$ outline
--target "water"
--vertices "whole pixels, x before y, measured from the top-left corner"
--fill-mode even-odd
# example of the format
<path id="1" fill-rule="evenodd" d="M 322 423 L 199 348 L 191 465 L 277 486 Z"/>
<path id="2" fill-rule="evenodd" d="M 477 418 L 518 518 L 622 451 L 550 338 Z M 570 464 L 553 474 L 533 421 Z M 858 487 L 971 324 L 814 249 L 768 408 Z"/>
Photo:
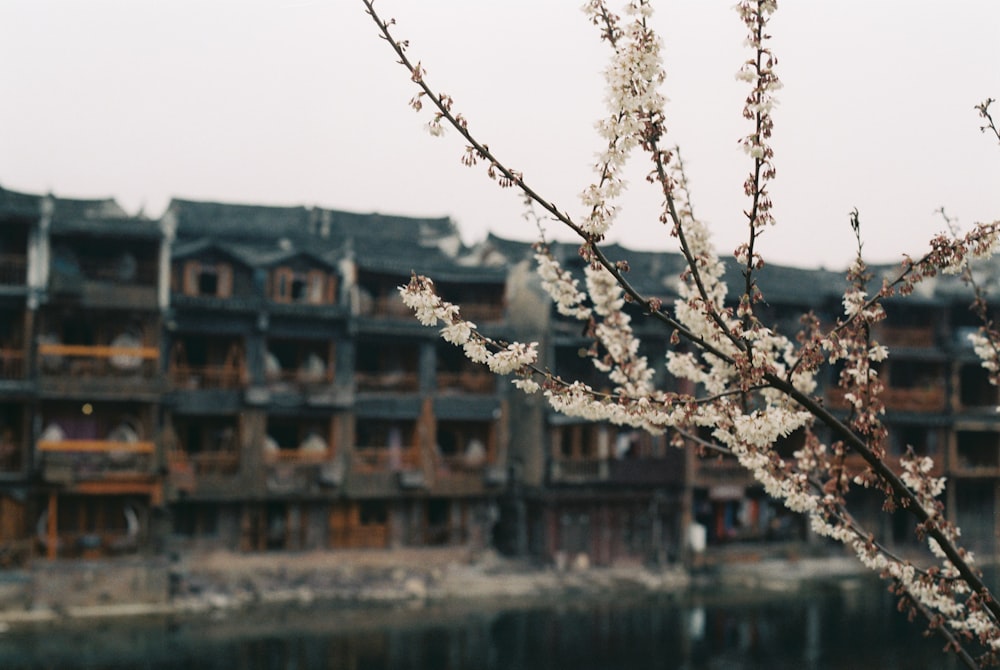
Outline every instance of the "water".
<path id="1" fill-rule="evenodd" d="M 0 635 L 0 668 L 7 670 L 37 669 L 68 670 L 218 670 L 234 668 L 253 670 L 536 670 L 567 667 L 575 670 L 786 669 L 826 670 L 955 668 L 959 666 L 941 651 L 942 641 L 922 638 L 919 625 L 908 624 L 878 581 L 852 581 L 845 586 L 803 594 L 763 597 L 758 594 L 701 592 L 676 599 L 629 598 L 612 601 L 575 600 L 505 609 L 482 603 L 424 607 L 351 609 L 328 607 L 264 609 L 218 617 L 104 622 L 60 628 L 12 629 Z"/>

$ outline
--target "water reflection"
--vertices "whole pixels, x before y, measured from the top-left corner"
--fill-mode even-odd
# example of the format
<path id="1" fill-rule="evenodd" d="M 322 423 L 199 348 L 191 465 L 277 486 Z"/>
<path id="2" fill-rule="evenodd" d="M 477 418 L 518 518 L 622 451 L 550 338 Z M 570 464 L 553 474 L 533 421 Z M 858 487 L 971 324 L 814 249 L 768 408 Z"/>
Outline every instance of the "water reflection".
<path id="1" fill-rule="evenodd" d="M 677 600 L 572 601 L 553 606 L 523 606 L 512 610 L 469 604 L 408 609 L 359 609 L 329 608 L 261 610 L 224 618 L 173 621 L 155 620 L 62 629 L 12 630 L 0 635 L 0 667 L 11 669 L 121 670 L 131 668 L 174 670 L 209 670 L 237 668 L 252 670 L 450 670 L 574 668 L 579 670 L 750 669 L 945 668 L 958 666 L 941 652 L 941 641 L 921 638 L 920 630 L 898 615 L 880 583 L 864 581 L 814 594 L 764 598 L 741 593 L 699 593 Z"/>

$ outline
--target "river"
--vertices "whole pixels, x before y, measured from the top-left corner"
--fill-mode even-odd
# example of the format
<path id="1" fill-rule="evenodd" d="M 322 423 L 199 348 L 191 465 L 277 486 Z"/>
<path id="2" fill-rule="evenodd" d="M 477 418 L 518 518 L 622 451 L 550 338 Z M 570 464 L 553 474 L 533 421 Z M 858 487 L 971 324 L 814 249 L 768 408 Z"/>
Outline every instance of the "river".
<path id="1" fill-rule="evenodd" d="M 487 670 L 571 668 L 575 670 L 766 669 L 842 670 L 955 668 L 958 664 L 941 652 L 942 641 L 922 638 L 920 625 L 907 623 L 880 582 L 856 578 L 824 589 L 782 595 L 703 589 L 672 598 L 628 597 L 610 601 L 572 598 L 553 603 L 522 603 L 516 606 L 466 602 L 399 607 L 310 606 L 261 609 L 203 617 L 108 620 L 57 627 L 11 628 L 0 634 L 0 669 L 121 670 L 136 668 L 152 670 Z"/>

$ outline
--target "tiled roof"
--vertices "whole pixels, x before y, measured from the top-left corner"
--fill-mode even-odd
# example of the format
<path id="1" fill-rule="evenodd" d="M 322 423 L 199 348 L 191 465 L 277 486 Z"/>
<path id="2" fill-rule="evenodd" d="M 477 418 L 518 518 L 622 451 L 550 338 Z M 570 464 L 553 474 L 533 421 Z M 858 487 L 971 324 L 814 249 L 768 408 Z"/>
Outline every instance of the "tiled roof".
<path id="1" fill-rule="evenodd" d="M 68 225 L 77 220 L 95 221 L 127 220 L 138 221 L 142 220 L 131 218 L 128 214 L 113 198 L 87 199 L 67 198 L 19 192 L 0 187 L 0 212 L 8 215 L 27 216 L 34 218 L 41 217 L 43 201 L 49 196 L 53 204 L 52 218 L 55 223 L 57 221 Z"/>
<path id="2" fill-rule="evenodd" d="M 39 217 L 42 197 L 38 195 L 24 193 L 10 190 L 0 187 L 0 218 L 5 218 L 9 216 L 30 217 L 34 218 Z"/>
<path id="3" fill-rule="evenodd" d="M 263 239 L 272 241 L 282 237 L 298 237 L 308 234 L 309 210 L 302 206 L 285 207 L 233 204 L 172 199 L 167 210 L 176 218 L 178 238 L 209 237 L 220 239 L 259 240 Z"/>

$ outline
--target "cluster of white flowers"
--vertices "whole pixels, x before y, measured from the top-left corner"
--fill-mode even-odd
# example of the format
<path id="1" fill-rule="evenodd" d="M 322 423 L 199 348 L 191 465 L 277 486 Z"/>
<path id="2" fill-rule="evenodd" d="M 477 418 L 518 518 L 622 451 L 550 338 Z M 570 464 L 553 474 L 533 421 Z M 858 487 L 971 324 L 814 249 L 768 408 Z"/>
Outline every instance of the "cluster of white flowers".
<path id="1" fill-rule="evenodd" d="M 609 353 L 604 360 L 595 357 L 593 362 L 596 368 L 608 374 L 611 381 L 618 385 L 618 392 L 633 398 L 646 396 L 653 391 L 651 384 L 655 372 L 648 366 L 647 358 L 638 354 L 640 342 L 635 336 L 631 326 L 631 317 L 623 310 L 625 302 L 622 288 L 608 270 L 603 267 L 590 265 L 585 270 L 587 289 L 593 303 L 595 314 L 601 319 L 594 329 L 595 336 Z"/>
<path id="2" fill-rule="evenodd" d="M 981 333 L 970 333 L 968 338 L 972 345 L 977 356 L 980 358 L 982 367 L 994 375 L 999 371 L 998 367 L 996 349 L 995 351 L 996 343 Z"/>
<path id="3" fill-rule="evenodd" d="M 580 291 L 578 281 L 567 271 L 562 268 L 547 248 L 540 248 L 534 256 L 537 263 L 537 272 L 541 279 L 543 288 L 552 300 L 560 314 L 573 317 L 579 320 L 586 320 L 591 317 L 591 309 L 582 305 L 587 296 Z"/>
<path id="4" fill-rule="evenodd" d="M 615 52 L 605 72 L 607 90 L 606 101 L 610 114 L 597 124 L 598 131 L 607 142 L 607 147 L 600 157 L 597 166 L 599 180 L 585 189 L 580 197 L 588 212 L 581 227 L 588 234 L 598 239 L 605 235 L 615 219 L 618 209 L 614 202 L 626 187 L 621 171 L 633 149 L 641 144 L 648 129 L 648 121 L 652 118 L 661 118 L 664 99 L 658 88 L 665 77 L 662 66 L 660 39 L 646 26 L 652 10 L 648 0 L 638 0 L 627 5 L 626 13 L 632 17 L 620 33 L 613 28 L 607 29 Z M 587 2 L 583 9 L 595 24 L 602 25 L 610 16 L 603 2 Z"/>
<path id="5" fill-rule="evenodd" d="M 420 322 L 428 327 L 444 323 L 441 333 L 442 338 L 453 345 L 462 347 L 465 354 L 472 361 L 486 365 L 493 373 L 503 375 L 524 371 L 538 360 L 537 342 L 527 343 L 514 342 L 503 346 L 479 333 L 474 323 L 461 319 L 459 307 L 442 299 L 435 293 L 432 279 L 414 274 L 409 284 L 398 288 L 405 305 L 412 309 Z"/>

